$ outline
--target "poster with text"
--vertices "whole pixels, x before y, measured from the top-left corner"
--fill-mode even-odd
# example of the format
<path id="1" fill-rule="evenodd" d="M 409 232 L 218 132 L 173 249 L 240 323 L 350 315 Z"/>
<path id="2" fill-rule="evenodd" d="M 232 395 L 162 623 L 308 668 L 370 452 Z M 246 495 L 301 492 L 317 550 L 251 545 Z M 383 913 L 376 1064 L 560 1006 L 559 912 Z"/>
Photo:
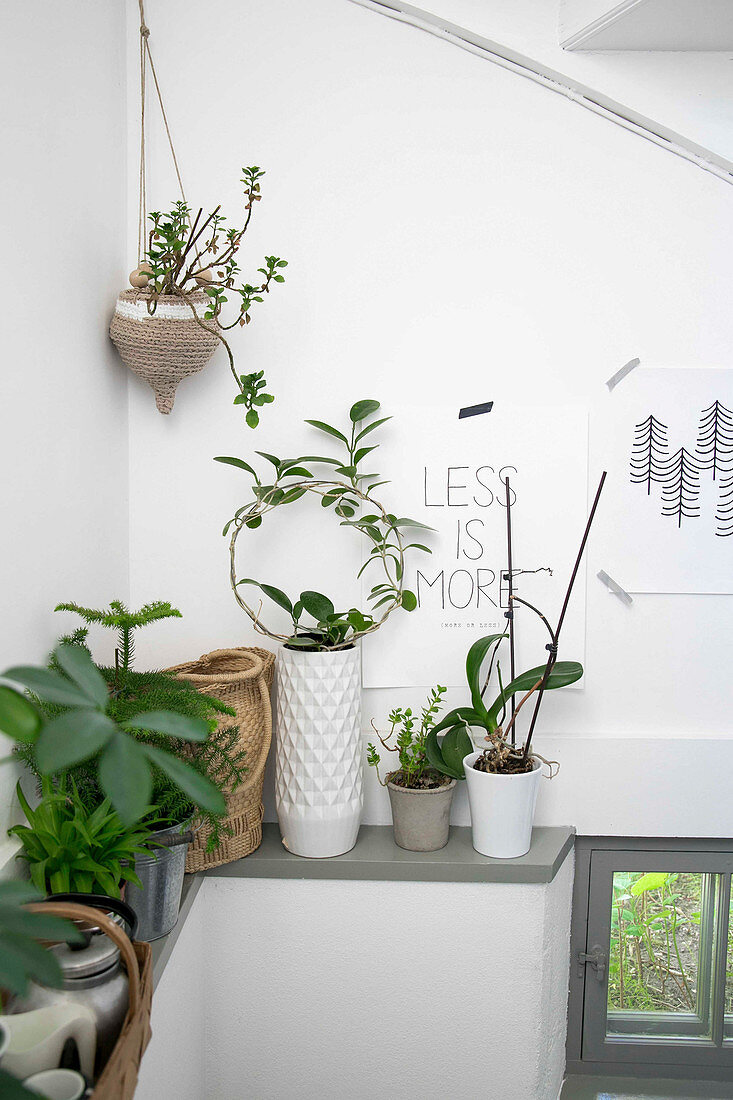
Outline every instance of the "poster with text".
<path id="1" fill-rule="evenodd" d="M 605 571 L 629 593 L 733 593 L 733 370 L 709 368 L 637 368 L 608 395 L 602 432 L 608 476 L 603 509 Z"/>
<path id="2" fill-rule="evenodd" d="M 475 639 L 507 629 L 506 478 L 510 483 L 513 536 L 513 572 L 515 593 L 539 608 L 552 623 L 556 622 L 586 520 L 587 500 L 587 411 L 577 406 L 541 407 L 495 403 L 491 411 L 459 420 L 457 408 L 416 407 L 395 409 L 378 453 L 379 467 L 392 482 L 384 490 L 384 499 L 399 505 L 399 513 L 429 526 L 433 531 L 407 532 L 406 542 L 425 543 L 433 553 L 409 552 L 404 586 L 415 593 L 419 605 L 413 613 L 396 612 L 382 631 L 364 640 L 363 681 L 365 687 L 426 687 L 438 683 L 451 687 L 465 686 L 465 654 Z M 515 618 L 517 671 L 545 663 L 548 631 L 528 608 L 519 607 Z M 585 575 L 581 570 L 561 639 L 559 658 L 584 661 Z M 501 674 L 508 681 L 509 657 L 505 643 Z M 368 569 L 363 578 L 364 598 L 374 582 Z"/>

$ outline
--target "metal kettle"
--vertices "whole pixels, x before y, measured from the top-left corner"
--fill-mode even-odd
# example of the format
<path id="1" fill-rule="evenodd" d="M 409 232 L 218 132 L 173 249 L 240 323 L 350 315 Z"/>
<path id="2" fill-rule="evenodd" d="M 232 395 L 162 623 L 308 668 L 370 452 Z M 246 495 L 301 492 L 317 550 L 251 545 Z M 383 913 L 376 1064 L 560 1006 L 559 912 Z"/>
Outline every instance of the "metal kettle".
<path id="1" fill-rule="evenodd" d="M 63 973 L 63 986 L 55 990 L 31 980 L 26 996 L 13 998 L 6 1009 L 10 1015 L 60 1003 L 80 1004 L 91 1010 L 97 1021 L 97 1046 L 95 1060 L 95 1078 L 99 1076 L 111 1054 L 123 1025 L 128 1007 L 128 978 L 120 962 L 120 951 L 108 936 L 90 921 L 81 927 L 86 942 L 79 946 L 60 943 L 50 948 L 58 959 Z M 137 921 L 134 911 L 124 901 L 100 895 L 62 894 L 49 897 L 47 901 L 80 903 L 112 913 L 127 924 L 130 938 L 135 936 Z"/>

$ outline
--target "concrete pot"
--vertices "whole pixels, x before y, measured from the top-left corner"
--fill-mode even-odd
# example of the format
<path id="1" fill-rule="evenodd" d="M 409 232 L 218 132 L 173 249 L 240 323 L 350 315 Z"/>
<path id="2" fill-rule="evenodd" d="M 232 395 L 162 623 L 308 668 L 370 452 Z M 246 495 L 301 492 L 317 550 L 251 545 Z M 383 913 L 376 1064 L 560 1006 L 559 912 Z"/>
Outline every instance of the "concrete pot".
<path id="1" fill-rule="evenodd" d="M 360 827 L 363 800 L 362 769 L 360 649 L 356 646 L 350 649 L 314 652 L 284 648 L 279 653 L 277 663 L 277 731 L 275 788 L 277 813 L 284 847 L 294 854 L 314 858 L 330 857 L 346 853 L 355 845 Z"/>
<path id="2" fill-rule="evenodd" d="M 526 854 L 530 849 L 533 823 L 541 773 L 541 763 L 535 759 L 533 771 L 517 775 L 500 775 L 475 770 L 472 765 L 479 758 L 479 751 L 466 756 L 463 761 L 466 778 L 472 825 L 472 841 L 474 849 L 481 854 L 497 858 L 515 858 Z"/>
<path id="3" fill-rule="evenodd" d="M 450 813 L 452 800 L 457 781 L 453 778 L 448 785 L 432 789 L 408 789 L 388 781 L 387 786 L 392 809 L 394 836 L 397 846 L 410 851 L 434 851 L 445 847 L 449 839 Z"/>

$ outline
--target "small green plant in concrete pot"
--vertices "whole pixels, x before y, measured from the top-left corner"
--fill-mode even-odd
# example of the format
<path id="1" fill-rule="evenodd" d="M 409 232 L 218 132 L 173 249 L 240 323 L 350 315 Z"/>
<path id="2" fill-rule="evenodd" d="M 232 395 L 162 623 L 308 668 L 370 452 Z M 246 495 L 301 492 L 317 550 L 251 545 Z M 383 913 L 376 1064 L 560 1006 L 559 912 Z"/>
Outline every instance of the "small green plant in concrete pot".
<path id="1" fill-rule="evenodd" d="M 432 766 L 426 754 L 426 740 L 435 723 L 446 688 L 439 685 L 431 690 L 418 720 L 411 709 L 396 708 L 389 715 L 391 729 L 385 737 L 372 725 L 382 746 L 388 751 L 398 753 L 399 767 L 388 773 L 383 782 L 379 774 L 380 757 L 373 743 L 369 742 L 367 756 L 369 765 L 375 768 L 380 784 L 387 788 L 391 802 L 395 842 L 402 848 L 413 851 L 436 851 L 448 843 L 451 805 L 457 780 L 464 778 L 462 760 L 466 754 L 462 735 L 451 756 L 452 745 L 464 731 L 453 734 L 446 749 L 444 740 L 439 766 Z"/>

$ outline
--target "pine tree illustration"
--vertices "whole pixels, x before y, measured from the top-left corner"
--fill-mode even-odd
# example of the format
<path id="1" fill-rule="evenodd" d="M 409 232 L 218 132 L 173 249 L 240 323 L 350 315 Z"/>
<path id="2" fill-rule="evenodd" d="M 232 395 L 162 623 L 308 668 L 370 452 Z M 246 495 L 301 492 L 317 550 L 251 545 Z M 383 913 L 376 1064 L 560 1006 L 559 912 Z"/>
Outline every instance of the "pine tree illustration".
<path id="1" fill-rule="evenodd" d="M 665 473 L 662 491 L 662 515 L 677 518 L 679 528 L 683 518 L 698 518 L 700 514 L 699 501 L 699 476 L 700 468 L 697 458 L 682 446 L 668 461 L 665 467 Z"/>
<path id="2" fill-rule="evenodd" d="M 636 425 L 630 463 L 630 481 L 635 484 L 645 484 L 649 496 L 652 482 L 663 483 L 665 479 L 665 469 L 668 458 L 667 426 L 650 414 L 645 421 Z"/>
<path id="3" fill-rule="evenodd" d="M 719 498 L 716 513 L 716 536 L 727 537 L 733 535 L 733 470 L 723 475 L 719 483 Z"/>
<path id="4" fill-rule="evenodd" d="M 696 450 L 701 469 L 711 469 L 713 481 L 717 474 L 729 470 L 733 462 L 733 412 L 717 400 L 701 413 Z"/>

